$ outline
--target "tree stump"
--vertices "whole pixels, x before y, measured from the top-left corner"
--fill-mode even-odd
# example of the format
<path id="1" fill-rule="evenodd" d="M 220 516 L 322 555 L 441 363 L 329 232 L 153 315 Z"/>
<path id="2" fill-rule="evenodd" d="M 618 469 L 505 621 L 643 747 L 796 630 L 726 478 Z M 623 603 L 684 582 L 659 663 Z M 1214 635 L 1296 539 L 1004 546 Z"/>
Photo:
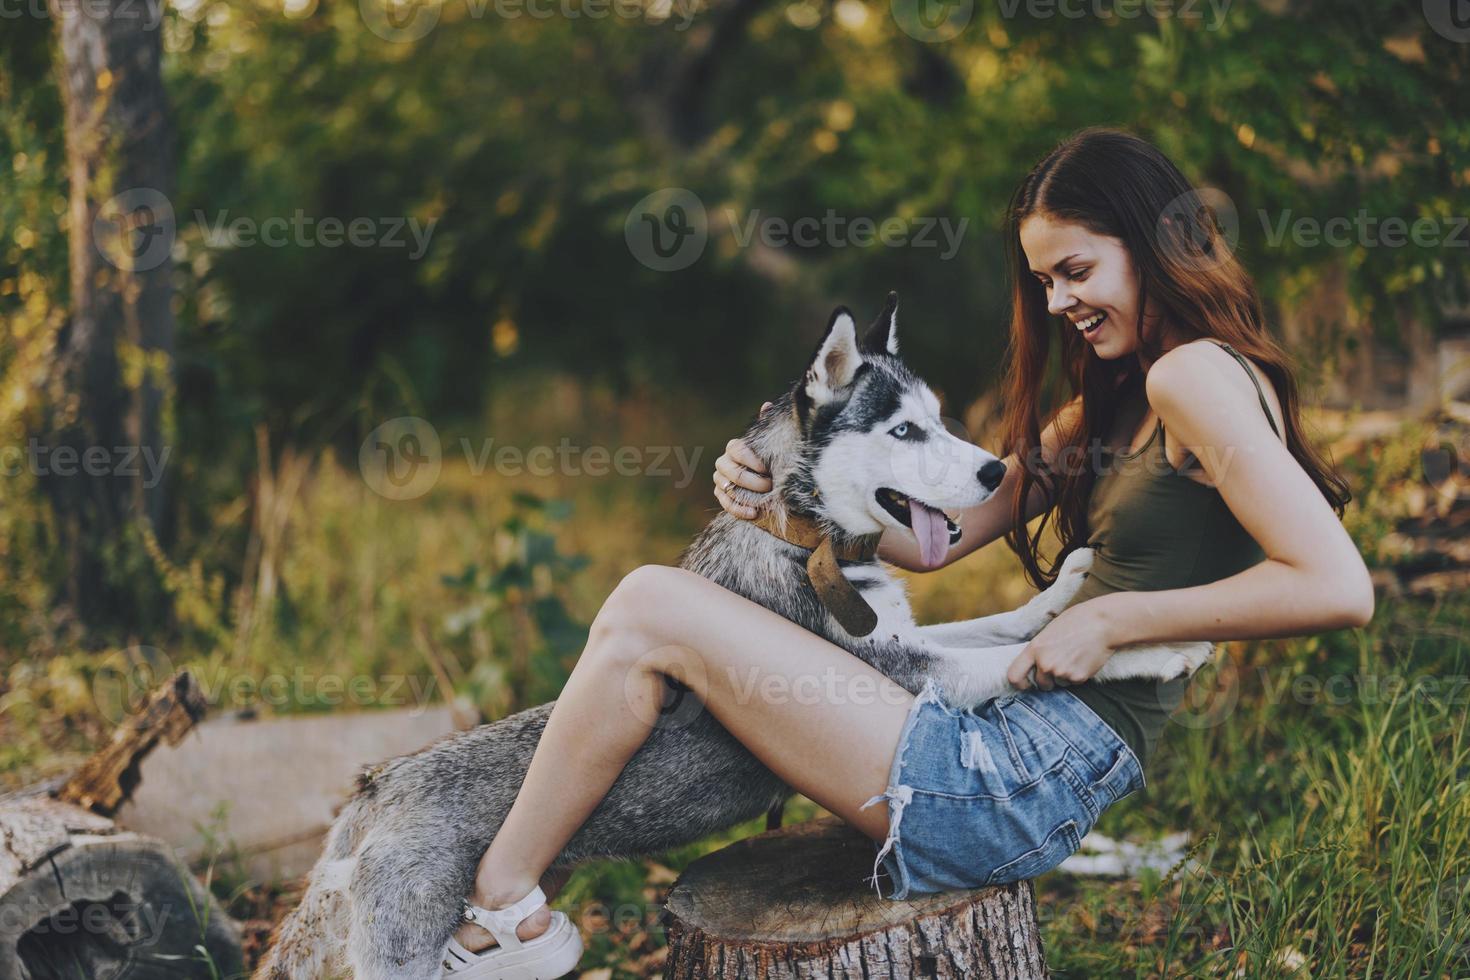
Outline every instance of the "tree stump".
<path id="1" fill-rule="evenodd" d="M 0 977 L 39 980 L 84 977 L 94 980 L 169 980 L 238 977 L 243 971 L 238 930 L 188 869 L 178 864 L 167 844 L 119 829 L 110 819 L 38 793 L 0 799 Z"/>
<path id="2" fill-rule="evenodd" d="M 741 840 L 690 865 L 672 886 L 664 912 L 669 951 L 665 976 L 672 980 L 770 978 L 870 978 L 949 977 L 976 980 L 983 978 L 1047 978 L 1030 881 L 990 888 L 920 895 L 898 902 L 879 897 L 865 879 L 871 875 L 876 850 L 871 840 L 836 818 L 826 818 Z"/>

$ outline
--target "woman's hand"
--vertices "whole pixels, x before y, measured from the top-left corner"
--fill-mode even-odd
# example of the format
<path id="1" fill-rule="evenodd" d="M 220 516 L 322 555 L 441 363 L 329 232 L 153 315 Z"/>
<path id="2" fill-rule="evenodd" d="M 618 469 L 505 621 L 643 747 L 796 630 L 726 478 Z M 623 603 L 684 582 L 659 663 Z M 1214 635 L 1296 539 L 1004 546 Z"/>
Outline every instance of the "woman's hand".
<path id="1" fill-rule="evenodd" d="M 1007 680 L 1018 689 L 1025 690 L 1033 686 L 1028 674 L 1035 669 L 1035 686 L 1043 690 L 1085 682 L 1101 669 L 1119 645 L 1112 636 L 1110 625 L 1097 601 L 1092 599 L 1066 609 L 1039 631 L 1012 662 L 1007 672 Z"/>
<path id="2" fill-rule="evenodd" d="M 713 476 L 715 496 L 724 510 L 733 516 L 744 519 L 754 519 L 758 512 L 755 508 L 735 499 L 736 486 L 759 494 L 769 492 L 773 486 L 765 464 L 743 440 L 736 438 L 727 443 L 726 452 L 717 459 Z M 761 412 L 765 411 L 772 403 L 768 401 L 762 405 Z"/>

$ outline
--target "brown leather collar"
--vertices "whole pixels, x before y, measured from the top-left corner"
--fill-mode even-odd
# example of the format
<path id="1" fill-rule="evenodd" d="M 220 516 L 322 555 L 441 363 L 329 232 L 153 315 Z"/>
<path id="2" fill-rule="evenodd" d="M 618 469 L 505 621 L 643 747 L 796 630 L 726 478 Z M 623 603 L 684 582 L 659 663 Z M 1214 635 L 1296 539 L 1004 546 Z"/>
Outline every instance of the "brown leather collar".
<path id="1" fill-rule="evenodd" d="M 807 550 L 816 550 L 828 536 L 813 516 L 789 511 L 785 511 L 784 530 L 778 522 L 778 514 L 776 510 L 768 508 L 760 511 L 753 523 L 788 543 Z M 869 561 L 875 557 L 881 533 L 851 539 L 842 546 L 833 546 L 835 555 L 842 560 Z"/>
<path id="2" fill-rule="evenodd" d="M 850 635 L 857 637 L 869 635 L 877 626 L 877 614 L 841 572 L 839 560 L 870 561 L 875 557 L 881 534 L 873 534 L 853 539 L 841 546 L 834 545 L 831 537 L 824 532 L 812 516 L 785 511 L 783 527 L 775 510 L 764 509 L 754 521 L 757 526 L 788 543 L 810 551 L 806 565 L 808 576 L 824 606 Z"/>

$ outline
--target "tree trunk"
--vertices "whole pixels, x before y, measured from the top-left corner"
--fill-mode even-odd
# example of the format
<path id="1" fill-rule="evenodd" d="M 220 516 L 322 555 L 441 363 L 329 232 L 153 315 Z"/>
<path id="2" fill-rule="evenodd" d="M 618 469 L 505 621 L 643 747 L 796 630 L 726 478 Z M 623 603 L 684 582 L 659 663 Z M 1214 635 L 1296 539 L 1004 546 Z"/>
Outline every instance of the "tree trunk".
<path id="1" fill-rule="evenodd" d="M 171 248 L 174 240 L 172 142 L 161 75 L 161 0 L 102 0 L 86 4 L 52 0 L 53 16 L 59 27 L 70 193 L 70 316 L 60 335 L 49 403 L 49 430 L 37 456 L 37 472 L 54 508 L 68 566 L 67 597 L 87 625 L 143 628 L 151 591 L 139 569 L 151 568 L 141 551 L 142 532 L 161 528 L 165 512 L 164 468 L 168 449 L 164 406 L 172 391 L 174 333 Z"/>
<path id="2" fill-rule="evenodd" d="M 1033 889 L 1029 881 L 994 888 L 923 895 L 899 902 L 879 897 L 863 880 L 871 874 L 875 848 L 867 837 L 838 820 L 829 818 L 748 838 L 692 863 L 671 888 L 665 911 L 669 950 L 665 975 L 672 980 L 700 978 L 870 978 L 948 977 L 970 979 L 1048 977 L 1035 914 Z"/>

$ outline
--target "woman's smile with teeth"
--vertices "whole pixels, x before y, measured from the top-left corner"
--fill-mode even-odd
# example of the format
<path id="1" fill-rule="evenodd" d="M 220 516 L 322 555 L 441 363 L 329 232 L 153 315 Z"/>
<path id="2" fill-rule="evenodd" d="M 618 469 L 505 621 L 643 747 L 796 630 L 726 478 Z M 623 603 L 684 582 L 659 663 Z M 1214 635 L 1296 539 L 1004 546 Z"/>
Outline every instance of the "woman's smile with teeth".
<path id="1" fill-rule="evenodd" d="M 1074 324 L 1078 330 L 1086 332 L 1094 328 L 1104 320 L 1106 315 L 1105 313 L 1098 313 L 1082 320 L 1074 321 Z"/>

